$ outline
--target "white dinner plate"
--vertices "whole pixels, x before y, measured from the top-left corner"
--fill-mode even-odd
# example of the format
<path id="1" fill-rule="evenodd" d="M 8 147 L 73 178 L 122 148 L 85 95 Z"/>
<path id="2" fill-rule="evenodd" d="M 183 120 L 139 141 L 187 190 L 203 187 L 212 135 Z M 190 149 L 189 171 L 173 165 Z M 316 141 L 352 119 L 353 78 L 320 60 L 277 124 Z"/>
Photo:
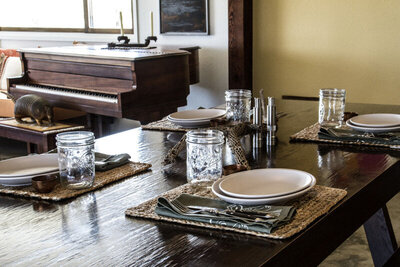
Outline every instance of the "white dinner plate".
<path id="1" fill-rule="evenodd" d="M 176 122 L 191 123 L 196 123 L 209 122 L 211 119 L 200 119 L 188 120 L 184 120 L 174 119 L 172 118 L 168 115 L 167 119 L 172 122 Z M 215 119 L 223 117 L 225 115 L 221 115 L 223 116 L 220 116 L 213 118 L 212 119 Z"/>
<path id="2" fill-rule="evenodd" d="M 29 176 L 45 173 L 58 170 L 58 153 L 52 153 L 50 154 L 39 154 L 20 157 L 0 161 L 0 178 L 7 178 Z"/>
<path id="3" fill-rule="evenodd" d="M 36 176 L 47 174 L 54 174 L 59 172 L 59 170 L 54 170 L 56 171 L 50 171 L 50 172 L 32 175 L 21 176 L 9 177 L 0 177 L 0 184 L 4 186 L 14 186 L 12 187 L 19 186 L 28 186 L 32 184 L 32 178 Z"/>
<path id="4" fill-rule="evenodd" d="M 179 121 L 192 121 L 192 122 L 196 121 L 209 120 L 217 118 L 222 116 L 225 115 L 226 111 L 225 110 L 215 109 L 199 109 L 195 110 L 187 110 L 173 113 L 168 116 L 168 119 L 174 121 L 174 122 Z"/>
<path id="5" fill-rule="evenodd" d="M 400 130 L 400 126 L 390 127 L 364 127 L 355 125 L 350 122 L 350 120 L 346 120 L 346 125 L 353 129 L 358 131 L 375 133 L 384 132 L 389 132 L 398 131 Z"/>
<path id="6" fill-rule="evenodd" d="M 220 189 L 223 193 L 234 197 L 247 198 L 268 198 L 291 194 L 302 190 L 309 187 L 314 177 L 310 174 L 306 172 L 292 169 L 269 168 L 267 169 L 258 169 L 240 172 L 229 175 L 220 183 Z"/>
<path id="7" fill-rule="evenodd" d="M 384 127 L 396 127 L 400 126 L 400 114 L 378 113 L 374 114 L 365 114 L 357 116 L 354 117 L 350 119 L 351 124 L 356 126 L 367 127 L 379 128 Z"/>
<path id="8" fill-rule="evenodd" d="M 311 189 L 313 188 L 316 183 L 316 179 L 313 177 L 312 181 L 309 187 L 306 188 L 300 191 L 290 194 L 276 197 L 264 198 L 238 198 L 226 195 L 221 191 L 219 185 L 226 178 L 222 178 L 216 181 L 212 186 L 212 191 L 216 196 L 225 201 L 229 203 L 244 205 L 260 205 L 264 204 L 283 203 L 289 200 L 299 197 L 307 192 Z"/>
<path id="9" fill-rule="evenodd" d="M 173 123 L 176 124 L 185 128 L 194 128 L 201 127 L 210 126 L 210 120 L 201 121 L 197 122 L 193 122 L 179 121 L 175 121 L 169 120 Z"/>

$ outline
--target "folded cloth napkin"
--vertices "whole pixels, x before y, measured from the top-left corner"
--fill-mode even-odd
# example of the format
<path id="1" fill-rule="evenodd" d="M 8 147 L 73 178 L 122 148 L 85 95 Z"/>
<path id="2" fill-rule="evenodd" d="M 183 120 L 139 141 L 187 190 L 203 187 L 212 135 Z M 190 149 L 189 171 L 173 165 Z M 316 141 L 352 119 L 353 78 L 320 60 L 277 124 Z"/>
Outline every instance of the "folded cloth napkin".
<path id="1" fill-rule="evenodd" d="M 294 217 L 296 211 L 294 207 L 290 206 L 271 206 L 267 205 L 245 206 L 235 204 L 231 204 L 224 201 L 195 196 L 193 195 L 183 194 L 171 201 L 161 197 L 158 200 L 155 211 L 158 215 L 191 221 L 195 221 L 212 224 L 228 226 L 233 228 L 237 228 L 265 233 L 270 233 L 279 226 L 288 222 Z"/>
<path id="2" fill-rule="evenodd" d="M 106 171 L 120 166 L 125 164 L 129 162 L 130 156 L 130 155 L 125 153 L 123 154 L 109 155 L 97 152 L 95 154 L 95 171 Z"/>
<path id="3" fill-rule="evenodd" d="M 392 146 L 400 146 L 400 132 L 389 132 L 379 133 L 361 132 L 348 128 L 327 128 L 321 127 L 318 133 L 318 138 L 322 139 L 353 142 L 358 142 L 372 144 L 380 144 Z"/>

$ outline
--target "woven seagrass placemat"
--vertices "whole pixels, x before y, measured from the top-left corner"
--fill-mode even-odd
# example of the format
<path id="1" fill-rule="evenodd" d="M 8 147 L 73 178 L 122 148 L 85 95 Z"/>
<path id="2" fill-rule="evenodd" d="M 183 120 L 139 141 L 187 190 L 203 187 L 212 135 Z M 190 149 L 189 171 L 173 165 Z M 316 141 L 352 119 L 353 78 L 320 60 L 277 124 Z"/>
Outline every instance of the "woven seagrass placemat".
<path id="1" fill-rule="evenodd" d="M 169 121 L 168 120 L 167 118 L 164 118 L 158 121 L 152 122 L 146 125 L 141 125 L 142 129 L 149 130 L 167 131 L 171 131 L 186 132 L 194 129 L 184 128 Z"/>
<path id="2" fill-rule="evenodd" d="M 186 225 L 190 225 L 214 229 L 226 230 L 258 236 L 276 239 L 283 239 L 288 238 L 303 230 L 316 219 L 327 212 L 348 194 L 345 190 L 316 185 L 309 192 L 297 199 L 290 201 L 284 204 L 296 206 L 297 212 L 293 220 L 289 223 L 278 227 L 273 233 L 269 234 L 241 229 L 232 228 L 221 225 L 216 225 L 167 217 L 158 215 L 154 212 L 158 197 L 152 199 L 137 206 L 127 209 L 125 214 L 129 216 L 143 218 L 172 222 Z M 173 189 L 161 195 L 161 196 L 171 200 L 177 197 L 183 193 L 212 198 L 218 198 L 211 192 L 211 187 L 212 183 L 198 183 L 194 184 L 185 184 L 179 187 Z"/>
<path id="3" fill-rule="evenodd" d="M 85 193 L 96 190 L 108 184 L 122 179 L 128 177 L 132 176 L 146 170 L 150 168 L 151 164 L 131 162 L 122 166 L 103 172 L 96 172 L 94 184 L 91 188 L 76 190 L 66 189 L 62 188 L 60 184 L 57 184 L 53 191 L 49 193 L 38 193 L 32 186 L 20 187 L 8 187 L 0 186 L 0 193 L 12 196 L 26 197 L 44 200 L 59 201 L 76 197 Z"/>
<path id="4" fill-rule="evenodd" d="M 320 127 L 319 123 L 316 123 L 302 130 L 297 133 L 290 136 L 290 140 L 293 141 L 298 141 L 313 142 L 324 143 L 341 144 L 356 145 L 371 146 L 388 148 L 393 149 L 398 149 L 398 147 L 394 147 L 390 145 L 386 144 L 369 143 L 365 141 L 357 141 L 359 142 L 351 141 L 341 141 L 337 140 L 319 139 L 318 134 Z"/>

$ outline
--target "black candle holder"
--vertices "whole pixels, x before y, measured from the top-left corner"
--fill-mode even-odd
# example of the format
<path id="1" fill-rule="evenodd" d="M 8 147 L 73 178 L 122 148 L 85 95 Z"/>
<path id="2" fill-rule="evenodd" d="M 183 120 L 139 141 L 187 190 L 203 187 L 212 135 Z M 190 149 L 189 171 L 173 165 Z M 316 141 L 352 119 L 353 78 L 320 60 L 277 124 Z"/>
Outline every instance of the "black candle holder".
<path id="1" fill-rule="evenodd" d="M 115 42 L 108 43 L 108 48 L 127 48 L 144 47 L 148 47 L 151 41 L 157 42 L 157 37 L 155 36 L 149 36 L 145 39 L 145 43 L 130 43 L 129 44 L 130 40 L 127 36 L 118 36 L 117 39 L 118 39 L 118 43 L 113 43 Z"/>

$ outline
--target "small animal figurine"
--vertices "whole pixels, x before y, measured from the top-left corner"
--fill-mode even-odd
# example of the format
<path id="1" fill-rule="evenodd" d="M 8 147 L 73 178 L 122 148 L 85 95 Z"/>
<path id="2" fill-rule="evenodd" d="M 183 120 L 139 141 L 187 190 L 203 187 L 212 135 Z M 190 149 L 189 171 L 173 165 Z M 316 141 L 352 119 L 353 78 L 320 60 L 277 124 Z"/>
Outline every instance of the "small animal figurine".
<path id="1" fill-rule="evenodd" d="M 2 92 L 8 96 L 15 104 L 14 112 L 15 120 L 20 123 L 27 123 L 22 120 L 22 118 L 29 117 L 33 120 L 40 126 L 43 124 L 43 120 L 47 120 L 49 125 L 54 125 L 53 119 L 54 117 L 53 108 L 48 101 L 41 97 L 33 94 L 28 94 L 21 97 L 16 100 L 15 97 L 8 93 Z"/>

